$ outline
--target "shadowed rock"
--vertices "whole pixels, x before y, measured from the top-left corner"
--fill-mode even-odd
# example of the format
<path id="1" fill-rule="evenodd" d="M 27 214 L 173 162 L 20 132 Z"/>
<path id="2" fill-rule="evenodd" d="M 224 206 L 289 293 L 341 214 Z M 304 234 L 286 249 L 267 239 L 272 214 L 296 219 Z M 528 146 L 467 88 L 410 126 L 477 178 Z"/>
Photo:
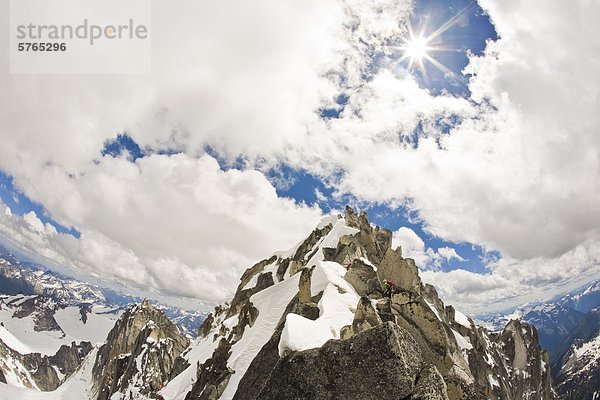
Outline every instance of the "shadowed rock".
<path id="1" fill-rule="evenodd" d="M 344 276 L 344 279 L 351 284 L 359 296 L 372 294 L 372 293 L 381 291 L 381 286 L 376 273 L 372 266 L 369 265 L 360 260 L 354 260 L 351 267 Z"/>
<path id="2" fill-rule="evenodd" d="M 62 345 L 54 356 L 49 357 L 50 362 L 54 365 L 57 366 L 61 373 L 67 376 L 71 375 L 79 366 L 86 355 L 94 348 L 90 342 L 82 342 L 79 344 L 72 342 L 70 346 Z"/>
<path id="3" fill-rule="evenodd" d="M 391 279 L 395 284 L 395 285 L 404 290 L 414 292 L 420 294 L 421 288 L 421 281 L 418 274 L 418 272 L 413 259 L 406 259 L 402 257 L 402 253 L 400 248 L 394 250 L 390 248 L 386 253 L 378 268 L 377 273 L 379 277 L 381 284 L 387 279 Z"/>
<path id="4" fill-rule="evenodd" d="M 324 344 L 321 348 L 292 353 L 280 359 L 257 398 L 266 400 L 343 399 L 347 400 L 402 399 L 411 394 L 420 371 L 422 361 L 420 351 L 411 336 L 400 327 L 389 322 L 363 332 L 348 340 L 331 340 Z"/>
<path id="5" fill-rule="evenodd" d="M 234 371 L 227 367 L 227 362 L 231 354 L 231 345 L 226 339 L 221 339 L 217 348 L 211 358 L 198 367 L 197 374 L 197 379 L 193 386 L 191 391 L 186 395 L 185 400 L 215 400 L 220 397 L 227 385 L 231 375 Z"/>
<path id="6" fill-rule="evenodd" d="M 410 399 L 411 400 L 448 400 L 447 389 L 443 378 L 435 366 L 429 366 L 421 371 L 416 387 Z"/>
<path id="7" fill-rule="evenodd" d="M 367 258 L 367 253 L 363 247 L 361 247 L 356 236 L 346 235 L 340 238 L 337 246 L 335 249 L 331 248 L 323 248 L 324 259 L 327 261 L 333 261 L 345 266 L 352 263 L 356 260 L 362 258 Z"/>
<path id="8" fill-rule="evenodd" d="M 369 329 L 382 324 L 382 320 L 368 298 L 366 296 L 362 296 L 359 301 L 356 310 L 354 318 L 352 325 L 352 331 L 354 335 L 358 334 Z"/>
<path id="9" fill-rule="evenodd" d="M 238 388 L 232 400 L 252 400 L 256 399 L 265 383 L 269 377 L 273 369 L 277 364 L 280 359 L 278 347 L 282 331 L 284 327 L 287 315 L 290 313 L 294 313 L 309 319 L 314 320 L 319 317 L 319 309 L 309 305 L 312 304 L 316 305 L 314 297 L 312 303 L 307 304 L 299 302 L 298 296 L 295 296 L 286 308 L 275 329 L 273 334 L 269 340 L 262 348 L 253 360 L 248 369 L 238 384 Z"/>
<path id="10" fill-rule="evenodd" d="M 163 312 L 144 300 L 141 304 L 128 309 L 119 319 L 108 335 L 106 342 L 99 350 L 92 371 L 95 392 L 98 400 L 108 400 L 116 392 L 124 393 L 128 391 L 130 383 L 136 384 L 135 391 L 147 396 L 154 396 L 168 378 L 177 358 L 189 344 L 189 340 L 181 335 L 178 329 L 166 316 Z"/>
<path id="11" fill-rule="evenodd" d="M 237 289 L 238 292 L 243 289 L 252 279 L 256 275 L 261 273 L 267 265 L 271 264 L 277 260 L 277 256 L 272 256 L 271 258 L 262 260 L 253 266 L 247 269 L 243 274 L 240 280 L 240 283 Z"/>
<path id="12" fill-rule="evenodd" d="M 214 319 L 213 313 L 210 313 L 206 319 L 203 322 L 198 331 L 198 336 L 202 338 L 207 337 L 213 327 Z"/>

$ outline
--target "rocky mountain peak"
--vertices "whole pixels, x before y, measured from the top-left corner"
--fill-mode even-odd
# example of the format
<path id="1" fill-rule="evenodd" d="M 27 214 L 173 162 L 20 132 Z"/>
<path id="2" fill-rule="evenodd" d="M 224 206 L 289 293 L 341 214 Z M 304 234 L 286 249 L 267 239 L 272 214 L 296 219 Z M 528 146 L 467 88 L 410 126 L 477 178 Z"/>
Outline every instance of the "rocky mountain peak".
<path id="1" fill-rule="evenodd" d="M 509 321 L 501 331 L 491 333 L 442 300 L 434 287 L 422 281 L 414 260 L 404 257 L 400 247 L 392 248 L 392 231 L 371 225 L 366 214 L 346 207 L 345 214 L 325 217 L 306 238 L 288 251 L 279 252 L 253 265 L 242 274 L 236 293 L 229 301 L 217 307 L 198 330 L 198 338 L 191 343 L 166 316 L 163 311 L 145 300 L 125 310 L 110 331 L 103 345 L 93 348 L 68 379 L 56 390 L 77 391 L 79 397 L 102 400 L 147 399 L 152 398 L 181 400 L 332 399 L 477 400 L 544 400 L 557 398 L 552 388 L 547 354 L 541 349 L 536 329 L 522 321 Z M 78 363 L 81 348 L 62 348 L 60 356 L 65 373 Z M 45 381 L 57 381 L 58 374 L 51 359 L 37 360 L 35 371 L 49 371 Z M 80 381 L 90 384 L 82 391 Z"/>
<path id="2" fill-rule="evenodd" d="M 367 214 L 346 206 L 345 215 L 326 217 L 306 239 L 288 252 L 281 252 L 250 267 L 242 276 L 238 289 L 231 302 L 217 308 L 200 329 L 199 338 L 185 356 L 189 365 L 160 392 L 166 398 L 207 399 L 362 399 L 367 398 L 392 399 L 554 399 L 545 352 L 541 350 L 535 329 L 519 322 L 511 322 L 501 334 L 490 333 L 450 306 L 445 306 L 434 287 L 423 283 L 413 259 L 402 257 L 401 248 L 391 248 L 392 231 L 370 225 Z"/>
<path id="3" fill-rule="evenodd" d="M 144 299 L 141 304 L 130 307 L 123 314 L 109 333 L 105 344 L 99 348 L 93 369 L 94 392 L 99 400 L 106 400 L 118 392 L 124 394 L 135 392 L 145 395 L 153 395 L 160 389 L 168 378 L 177 358 L 189 344 L 189 340 L 181 334 L 178 329 L 166 316 L 162 311 Z"/>

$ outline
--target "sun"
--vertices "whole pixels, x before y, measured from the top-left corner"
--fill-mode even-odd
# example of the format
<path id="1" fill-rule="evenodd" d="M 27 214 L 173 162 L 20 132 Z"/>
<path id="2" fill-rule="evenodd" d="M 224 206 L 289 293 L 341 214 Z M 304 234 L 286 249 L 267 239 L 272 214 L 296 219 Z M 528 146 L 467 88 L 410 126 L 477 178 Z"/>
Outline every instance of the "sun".
<path id="1" fill-rule="evenodd" d="M 405 60 L 408 60 L 408 70 L 411 71 L 418 67 L 425 74 L 425 61 L 436 63 L 430 53 L 433 52 L 438 51 L 439 47 L 431 45 L 432 36 L 425 36 L 423 32 L 415 34 L 412 29 L 409 29 L 409 35 L 402 38 L 402 45 L 399 47 L 403 53 L 401 58 L 398 60 L 401 62 Z"/>
<path id="2" fill-rule="evenodd" d="M 419 62 L 428 55 L 429 47 L 427 38 L 420 36 L 416 36 L 418 37 L 413 37 L 406 42 L 405 49 L 406 54 L 410 60 L 411 63 L 414 63 L 415 61 Z"/>
<path id="3" fill-rule="evenodd" d="M 407 26 L 406 36 L 400 37 L 397 49 L 400 50 L 400 56 L 394 60 L 394 64 L 397 65 L 407 62 L 406 70 L 409 72 L 419 70 L 421 76 L 426 80 L 428 79 L 426 66 L 431 65 L 444 73 L 448 77 L 460 84 L 460 80 L 456 78 L 454 72 L 439 61 L 436 56 L 441 52 L 451 52 L 458 51 L 454 48 L 444 46 L 441 35 L 447 30 L 453 26 L 460 23 L 466 13 L 470 12 L 472 6 L 468 6 L 459 12 L 436 29 L 429 31 L 427 24 L 423 24 L 417 31 L 410 22 Z"/>

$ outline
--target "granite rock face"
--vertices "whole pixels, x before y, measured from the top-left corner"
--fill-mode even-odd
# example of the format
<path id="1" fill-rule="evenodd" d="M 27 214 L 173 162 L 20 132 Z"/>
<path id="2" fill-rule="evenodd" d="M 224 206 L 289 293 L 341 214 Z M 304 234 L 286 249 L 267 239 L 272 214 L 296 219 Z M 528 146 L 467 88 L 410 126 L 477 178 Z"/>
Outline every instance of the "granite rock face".
<path id="1" fill-rule="evenodd" d="M 143 301 L 140 305 L 129 308 L 119 319 L 109 334 L 105 343 L 100 347 L 92 370 L 93 380 L 93 392 L 98 400 L 108 400 L 116 393 L 121 393 L 127 398 L 137 393 L 149 397 L 154 397 L 168 379 L 178 357 L 189 345 L 189 340 L 180 334 L 176 326 L 167 318 L 165 314 L 147 301 Z"/>
<path id="2" fill-rule="evenodd" d="M 54 356 L 49 357 L 50 363 L 58 368 L 61 373 L 67 377 L 74 373 L 81 363 L 87 354 L 89 354 L 93 347 L 90 342 L 82 342 L 78 344 L 72 342 L 70 346 L 62 345 Z"/>
<path id="3" fill-rule="evenodd" d="M 357 214 L 347 206 L 345 215 L 327 219 L 291 252 L 284 252 L 256 264 L 245 272 L 232 302 L 217 308 L 201 329 L 201 347 L 208 349 L 210 355 L 187 367 L 195 371 L 195 380 L 188 388 L 187 399 L 333 399 L 482 400 L 555 399 L 546 354 L 540 347 L 535 328 L 517 321 L 510 322 L 501 333 L 490 333 L 442 301 L 435 288 L 422 282 L 413 259 L 403 257 L 401 248 L 391 248 L 391 231 L 372 226 L 364 212 Z M 289 280 L 296 280 L 295 295 L 275 316 L 277 323 L 264 321 L 265 315 L 272 313 L 272 296 L 280 296 L 282 286 L 290 288 Z M 291 351 L 281 343 L 295 336 L 300 340 L 315 341 L 316 337 L 333 337 L 315 346 Z M 338 325 L 330 309 L 344 315 L 345 324 Z M 290 330 L 290 320 L 304 327 L 295 332 Z M 357 300 L 341 309 L 339 304 L 350 298 Z M 250 361 L 239 362 L 246 357 L 247 351 L 252 354 Z M 393 288 L 383 284 L 389 280 L 394 282 Z M 272 323 L 269 329 L 259 324 Z"/>
<path id="4" fill-rule="evenodd" d="M 390 322 L 378 326 L 360 333 L 348 340 L 332 340 L 327 342 L 321 348 L 288 354 L 279 360 L 257 398 L 262 400 L 273 399 L 289 400 L 312 399 L 318 400 L 335 399 L 361 400 L 366 399 L 403 399 L 410 395 L 415 387 L 418 376 L 422 368 L 422 358 L 417 344 L 407 332 Z"/>
<path id="5" fill-rule="evenodd" d="M 421 371 L 415 388 L 410 398 L 412 400 L 448 400 L 447 389 L 446 384 L 442 376 L 434 366 L 429 366 Z"/>

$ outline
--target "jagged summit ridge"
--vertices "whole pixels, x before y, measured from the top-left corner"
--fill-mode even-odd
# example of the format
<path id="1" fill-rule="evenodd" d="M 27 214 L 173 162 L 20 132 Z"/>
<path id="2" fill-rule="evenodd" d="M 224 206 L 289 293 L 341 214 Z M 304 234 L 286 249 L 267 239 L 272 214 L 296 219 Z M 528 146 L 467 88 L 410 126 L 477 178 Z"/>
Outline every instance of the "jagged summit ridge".
<path id="1" fill-rule="evenodd" d="M 413 259 L 402 257 L 401 248 L 391 249 L 391 231 L 371 226 L 365 212 L 356 213 L 348 206 L 345 214 L 325 218 L 307 238 L 289 251 L 277 253 L 247 269 L 231 302 L 218 306 L 199 331 L 199 337 L 181 357 L 188 366 L 168 382 L 159 395 L 172 399 L 200 399 L 339 398 L 340 388 L 347 387 L 339 374 L 359 382 L 369 382 L 369 392 L 347 390 L 342 398 L 483 399 L 554 399 L 546 356 L 540 348 L 535 329 L 514 320 L 501 333 L 491 334 L 440 300 L 434 287 L 422 283 Z M 404 383 L 402 397 L 378 390 L 394 383 L 385 374 L 376 373 L 377 354 L 393 352 L 400 347 L 402 354 L 414 354 L 410 369 L 395 357 L 386 358 L 389 370 L 403 371 L 393 375 Z M 368 350 L 376 356 L 369 362 L 363 362 Z"/>
<path id="2" fill-rule="evenodd" d="M 401 248 L 392 248 L 390 231 L 371 225 L 365 212 L 356 214 L 349 206 L 344 215 L 334 215 L 323 219 L 307 238 L 287 252 L 279 252 L 247 269 L 242 276 L 237 290 L 231 301 L 217 307 L 200 328 L 196 339 L 190 343 L 160 309 L 145 301 L 124 311 L 102 344 L 94 346 L 85 357 L 66 364 L 64 382 L 53 392 L 35 393 L 36 398 L 72 400 L 85 398 L 105 400 L 144 399 L 228 399 L 241 400 L 264 399 L 395 399 L 418 400 L 493 399 L 554 399 L 546 354 L 541 350 L 536 330 L 527 324 L 512 320 L 500 333 L 490 333 L 441 300 L 433 286 L 423 283 L 413 260 L 403 257 Z M 12 399 L 31 398 L 29 391 L 0 384 Z M 42 359 L 33 370 L 45 371 L 46 359 Z"/>

